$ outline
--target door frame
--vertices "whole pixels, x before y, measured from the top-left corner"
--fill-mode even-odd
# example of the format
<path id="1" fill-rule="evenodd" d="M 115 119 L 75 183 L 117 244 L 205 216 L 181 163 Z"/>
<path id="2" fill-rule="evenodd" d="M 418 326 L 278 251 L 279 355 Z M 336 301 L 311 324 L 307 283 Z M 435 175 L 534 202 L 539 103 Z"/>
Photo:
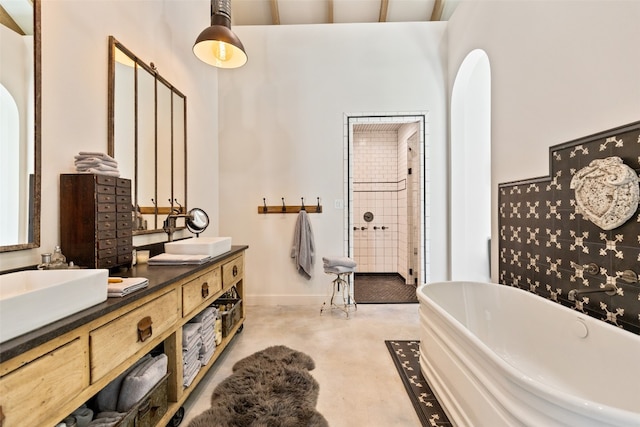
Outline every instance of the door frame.
<path id="1" fill-rule="evenodd" d="M 353 203 L 353 179 L 351 171 L 353 170 L 353 124 L 376 123 L 419 123 L 419 140 L 420 184 L 420 240 L 419 251 L 420 267 L 418 271 L 418 284 L 430 282 L 430 268 L 428 254 L 430 250 L 429 238 L 430 232 L 430 196 L 431 192 L 429 174 L 429 169 L 426 165 L 427 155 L 429 151 L 429 144 L 428 123 L 429 113 L 425 111 L 401 113 L 397 112 L 359 113 L 344 113 L 344 134 L 343 138 L 344 154 L 344 185 L 343 192 L 345 196 L 346 204 L 344 211 L 344 252 L 351 258 L 354 254 L 354 238 L 352 226 L 354 222 Z"/>

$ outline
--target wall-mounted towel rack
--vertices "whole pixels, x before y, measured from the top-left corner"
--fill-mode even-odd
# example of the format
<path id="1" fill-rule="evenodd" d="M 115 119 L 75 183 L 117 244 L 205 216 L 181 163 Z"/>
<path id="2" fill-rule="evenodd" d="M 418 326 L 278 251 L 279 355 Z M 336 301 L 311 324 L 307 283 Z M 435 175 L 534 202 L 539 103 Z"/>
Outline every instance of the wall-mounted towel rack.
<path id="1" fill-rule="evenodd" d="M 265 214 L 288 213 L 298 213 L 302 210 L 304 210 L 308 213 L 322 213 L 322 207 L 318 196 L 316 205 L 305 206 L 304 202 L 304 198 L 301 198 L 301 205 L 286 205 L 284 197 L 282 200 L 282 205 L 277 205 L 267 206 L 266 202 L 266 198 L 263 198 L 263 204 L 260 206 L 258 206 L 258 214 Z"/>

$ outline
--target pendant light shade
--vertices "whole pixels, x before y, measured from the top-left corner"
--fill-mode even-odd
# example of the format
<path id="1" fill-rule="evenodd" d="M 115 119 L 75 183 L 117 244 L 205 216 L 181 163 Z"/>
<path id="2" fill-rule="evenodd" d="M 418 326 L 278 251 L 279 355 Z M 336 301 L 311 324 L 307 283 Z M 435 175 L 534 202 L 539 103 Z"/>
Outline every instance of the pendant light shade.
<path id="1" fill-rule="evenodd" d="M 202 31 L 198 37 L 193 47 L 194 54 L 202 61 L 210 65 L 222 68 L 235 68 L 243 66 L 247 61 L 247 56 L 240 40 L 231 30 L 231 23 L 230 0 L 212 0 L 211 5 L 211 26 Z"/>

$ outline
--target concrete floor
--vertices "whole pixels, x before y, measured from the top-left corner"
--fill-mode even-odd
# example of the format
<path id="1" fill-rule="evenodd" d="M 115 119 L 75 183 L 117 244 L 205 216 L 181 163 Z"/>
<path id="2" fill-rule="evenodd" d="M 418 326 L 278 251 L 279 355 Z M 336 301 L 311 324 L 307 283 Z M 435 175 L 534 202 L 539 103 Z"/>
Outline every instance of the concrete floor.
<path id="1" fill-rule="evenodd" d="M 320 315 L 318 306 L 247 306 L 244 331 L 237 335 L 184 405 L 185 417 L 180 427 L 186 427 L 190 420 L 208 408 L 212 391 L 223 379 L 230 375 L 233 364 L 242 358 L 272 345 L 283 345 L 306 353 L 314 359 L 317 368 L 310 372 L 320 385 L 317 409 L 327 420 L 331 427 L 386 426 L 408 427 L 421 425 L 384 342 L 391 339 L 410 340 L 419 338 L 418 304 L 360 304 L 356 312 L 351 312 L 348 321 L 343 312 L 336 310 Z"/>

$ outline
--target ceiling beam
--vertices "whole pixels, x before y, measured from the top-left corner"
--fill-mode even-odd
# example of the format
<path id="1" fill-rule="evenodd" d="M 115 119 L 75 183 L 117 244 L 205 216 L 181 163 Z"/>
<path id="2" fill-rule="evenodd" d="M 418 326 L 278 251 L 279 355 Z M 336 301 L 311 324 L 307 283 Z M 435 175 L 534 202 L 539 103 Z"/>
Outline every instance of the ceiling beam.
<path id="1" fill-rule="evenodd" d="M 25 35 L 24 31 L 20 27 L 6 11 L 1 5 L 0 8 L 0 24 L 14 31 L 20 35 Z"/>
<path id="2" fill-rule="evenodd" d="M 444 0 L 435 0 L 434 6 L 430 20 L 433 21 L 439 21 L 441 20 L 444 7 Z"/>
<path id="3" fill-rule="evenodd" d="M 279 25 L 280 23 L 280 17 L 279 13 L 278 0 L 271 0 L 270 4 L 271 8 L 272 21 L 273 25 Z"/>
<path id="4" fill-rule="evenodd" d="M 388 6 L 388 0 L 381 0 L 380 8 L 379 21 L 380 22 L 386 22 L 387 20 Z"/>
<path id="5" fill-rule="evenodd" d="M 333 0 L 328 0 L 328 23 L 334 23 L 334 4 Z"/>

